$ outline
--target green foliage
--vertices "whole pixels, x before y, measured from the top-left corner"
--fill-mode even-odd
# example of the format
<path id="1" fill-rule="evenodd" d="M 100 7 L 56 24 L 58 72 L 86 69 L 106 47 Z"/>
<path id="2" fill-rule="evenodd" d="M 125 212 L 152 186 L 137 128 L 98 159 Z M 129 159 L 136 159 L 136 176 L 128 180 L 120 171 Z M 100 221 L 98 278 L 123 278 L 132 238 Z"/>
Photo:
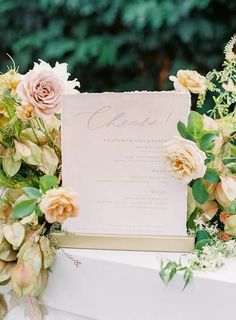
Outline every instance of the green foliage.
<path id="1" fill-rule="evenodd" d="M 199 135 L 201 135 L 204 126 L 202 117 L 198 112 L 192 111 L 191 111 L 188 118 L 188 124 L 187 128 L 190 135 L 191 134 L 194 138 L 196 140 L 198 139 Z"/>
<path id="2" fill-rule="evenodd" d="M 198 232 L 197 230 L 196 237 L 196 242 L 195 249 L 198 250 L 202 250 L 202 249 L 205 245 L 209 245 L 212 241 L 212 239 L 208 232 L 204 230 L 199 230 Z"/>
<path id="3" fill-rule="evenodd" d="M 1 65 L 9 63 L 6 53 L 11 54 L 24 73 L 38 57 L 52 63 L 57 60 L 69 63 L 70 70 L 81 80 L 82 90 L 86 91 L 158 89 L 166 89 L 172 87 L 167 78 L 169 74 L 175 74 L 178 69 L 183 68 L 195 69 L 205 74 L 211 69 L 219 66 L 223 56 L 222 51 L 225 44 L 235 31 L 236 24 L 234 14 L 236 7 L 235 1 L 217 0 L 127 0 L 99 0 L 95 1 L 87 0 L 40 0 L 36 1 L 16 0 L 0 0 Z"/>
<path id="4" fill-rule="evenodd" d="M 31 187 L 25 187 L 23 190 L 28 197 L 32 199 L 37 199 L 41 197 L 42 195 L 42 194 L 38 189 Z"/>
<path id="5" fill-rule="evenodd" d="M 218 135 L 214 133 L 208 133 L 206 134 L 201 137 L 200 144 L 200 148 L 204 151 L 208 151 L 213 149 L 215 145 L 215 140 L 217 139 Z"/>
<path id="6" fill-rule="evenodd" d="M 192 189 L 192 191 L 194 198 L 198 203 L 203 204 L 206 202 L 209 196 L 209 195 L 204 184 L 203 179 L 196 179 L 193 184 Z"/>
<path id="7" fill-rule="evenodd" d="M 48 191 L 48 190 L 53 188 L 57 186 L 58 186 L 58 184 L 57 177 L 55 176 L 46 175 L 41 177 L 40 178 L 39 183 L 40 189 L 44 192 Z"/>
<path id="8" fill-rule="evenodd" d="M 211 168 L 207 168 L 206 172 L 204 176 L 204 179 L 209 181 L 210 182 L 214 184 L 218 183 L 220 180 L 219 174 L 218 173 L 216 169 Z"/>
<path id="9" fill-rule="evenodd" d="M 13 216 L 14 219 L 20 219 L 25 217 L 29 215 L 35 210 L 36 206 L 36 200 L 34 199 L 29 199 L 31 200 L 26 200 L 19 203 L 14 207 Z"/>
<path id="10" fill-rule="evenodd" d="M 161 263 L 161 269 L 159 273 L 161 280 L 167 285 L 168 285 L 178 272 L 183 272 L 183 276 L 184 284 L 183 290 L 184 290 L 191 280 L 193 275 L 193 273 L 191 267 L 185 266 L 184 266 L 180 263 L 178 263 L 174 261 L 167 260 L 167 261 Z"/>

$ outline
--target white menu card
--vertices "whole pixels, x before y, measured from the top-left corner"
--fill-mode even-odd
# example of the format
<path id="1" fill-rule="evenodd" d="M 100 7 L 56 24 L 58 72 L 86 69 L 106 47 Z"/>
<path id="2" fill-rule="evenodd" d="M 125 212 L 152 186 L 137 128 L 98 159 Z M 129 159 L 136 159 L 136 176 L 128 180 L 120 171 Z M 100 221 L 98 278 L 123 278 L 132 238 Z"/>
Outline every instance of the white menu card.
<path id="1" fill-rule="evenodd" d="M 64 226 L 69 231 L 78 233 L 136 235 L 186 235 L 187 187 L 177 182 L 166 172 L 163 154 L 163 144 L 178 134 L 176 126 L 178 121 L 186 121 L 190 108 L 190 97 L 188 93 L 172 92 L 127 92 L 125 93 L 87 93 L 64 96 L 62 123 L 63 179 L 63 185 L 73 187 L 79 194 L 80 212 L 77 218 L 68 219 Z"/>

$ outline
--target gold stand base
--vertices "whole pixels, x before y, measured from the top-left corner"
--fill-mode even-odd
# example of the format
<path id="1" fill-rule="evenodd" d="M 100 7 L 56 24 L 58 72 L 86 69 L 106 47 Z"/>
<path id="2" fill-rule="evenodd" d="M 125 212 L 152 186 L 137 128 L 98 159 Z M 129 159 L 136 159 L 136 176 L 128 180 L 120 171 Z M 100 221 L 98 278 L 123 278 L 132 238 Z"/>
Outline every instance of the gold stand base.
<path id="1" fill-rule="evenodd" d="M 194 249 L 194 245 L 195 241 L 194 237 L 184 236 L 153 236 L 127 235 L 85 234 L 77 234 L 69 235 L 71 234 L 60 232 L 62 233 L 54 233 L 53 236 L 59 243 L 60 247 L 68 248 L 87 249 L 115 250 L 148 251 L 157 251 L 180 252 L 192 252 Z"/>

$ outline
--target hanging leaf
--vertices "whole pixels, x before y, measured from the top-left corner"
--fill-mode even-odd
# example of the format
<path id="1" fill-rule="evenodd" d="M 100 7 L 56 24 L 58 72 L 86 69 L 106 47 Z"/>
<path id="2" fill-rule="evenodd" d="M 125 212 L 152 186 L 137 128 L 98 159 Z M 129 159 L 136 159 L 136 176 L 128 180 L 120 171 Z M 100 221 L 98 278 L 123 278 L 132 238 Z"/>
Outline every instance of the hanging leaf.
<path id="1" fill-rule="evenodd" d="M 7 241 L 15 247 L 19 247 L 22 243 L 24 239 L 25 235 L 25 230 L 24 226 L 20 223 L 18 222 L 16 222 L 11 225 L 6 225 L 4 228 L 4 235 Z"/>
<path id="2" fill-rule="evenodd" d="M 24 313 L 25 317 L 29 317 L 30 319 L 37 320 L 43 320 L 46 313 L 44 306 L 36 299 L 31 295 L 29 295 L 26 299 L 25 309 Z"/>
<path id="3" fill-rule="evenodd" d="M 57 156 L 55 150 L 51 148 L 48 146 L 43 146 L 41 147 L 42 155 L 42 159 L 40 165 L 40 170 L 46 174 L 47 175 L 54 175 L 57 169 L 59 161 Z"/>
<path id="4" fill-rule="evenodd" d="M 6 174 L 8 177 L 12 177 L 19 171 L 21 166 L 21 162 L 19 161 L 14 160 L 13 155 L 13 153 L 11 149 L 9 148 L 5 150 L 4 155 L 4 159 L 3 157 L 2 163 L 3 169 Z"/>

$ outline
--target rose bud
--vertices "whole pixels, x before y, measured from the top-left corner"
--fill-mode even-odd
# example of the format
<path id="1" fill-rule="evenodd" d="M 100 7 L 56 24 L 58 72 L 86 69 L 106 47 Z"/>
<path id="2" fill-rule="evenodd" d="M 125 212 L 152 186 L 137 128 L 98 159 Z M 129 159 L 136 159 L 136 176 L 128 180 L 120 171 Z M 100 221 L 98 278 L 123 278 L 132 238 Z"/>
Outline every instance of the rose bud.
<path id="1" fill-rule="evenodd" d="M 202 205 L 198 204 L 198 207 L 203 210 L 203 215 L 207 220 L 211 220 L 214 217 L 218 210 L 218 206 L 216 202 L 214 201 L 208 201 L 203 204 Z"/>
<path id="2" fill-rule="evenodd" d="M 223 191 L 227 198 L 231 201 L 235 200 L 236 198 L 236 179 L 235 177 L 225 176 L 221 176 L 221 183 Z"/>
<path id="3" fill-rule="evenodd" d="M 12 272 L 11 281 L 12 287 L 14 292 L 20 296 L 25 296 L 31 293 L 32 293 L 33 289 L 34 289 L 37 278 L 35 271 L 31 263 L 26 262 L 22 262 L 17 264 L 14 268 Z"/>
<path id="4" fill-rule="evenodd" d="M 221 176 L 221 181 L 216 187 L 216 191 L 215 193 L 217 201 L 225 208 L 227 208 L 230 204 L 230 202 L 236 199 L 236 180 L 234 177 L 226 176 Z"/>
<path id="5" fill-rule="evenodd" d="M 215 192 L 215 196 L 217 201 L 225 208 L 226 208 L 230 205 L 230 201 L 227 197 L 223 191 L 221 183 L 219 183 L 216 185 Z"/>

